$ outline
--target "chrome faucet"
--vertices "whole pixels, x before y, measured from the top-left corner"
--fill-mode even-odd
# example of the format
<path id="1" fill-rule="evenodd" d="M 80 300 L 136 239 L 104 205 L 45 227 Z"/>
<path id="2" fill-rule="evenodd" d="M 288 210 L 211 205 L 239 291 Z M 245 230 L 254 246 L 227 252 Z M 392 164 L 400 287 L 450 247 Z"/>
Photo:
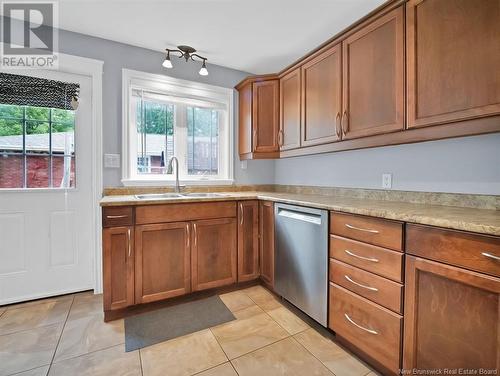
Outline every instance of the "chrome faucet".
<path id="1" fill-rule="evenodd" d="M 172 174 L 173 172 L 173 163 L 175 160 L 175 191 L 176 193 L 180 193 L 181 189 L 181 187 L 179 183 L 179 164 L 178 159 L 174 156 L 172 157 L 171 157 L 168 163 L 167 170 L 167 174 Z"/>

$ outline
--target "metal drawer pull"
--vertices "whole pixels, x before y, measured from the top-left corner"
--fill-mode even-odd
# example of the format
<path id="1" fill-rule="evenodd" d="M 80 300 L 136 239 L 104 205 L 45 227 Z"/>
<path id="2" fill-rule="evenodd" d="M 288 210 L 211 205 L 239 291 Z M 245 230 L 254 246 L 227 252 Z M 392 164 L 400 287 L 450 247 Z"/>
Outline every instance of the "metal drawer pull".
<path id="1" fill-rule="evenodd" d="M 378 289 L 374 287 L 367 286 L 357 282 L 351 279 L 349 276 L 345 275 L 344 278 L 353 284 L 366 289 L 373 291 L 378 291 Z"/>
<path id="2" fill-rule="evenodd" d="M 106 218 L 111 219 L 125 218 L 129 216 L 127 215 L 107 215 Z"/>
<path id="3" fill-rule="evenodd" d="M 375 262 L 379 262 L 379 260 L 375 258 L 366 257 L 362 256 L 360 256 L 347 249 L 343 250 L 349 255 L 366 261 Z"/>
<path id="4" fill-rule="evenodd" d="M 129 228 L 127 232 L 128 238 L 128 256 L 130 259 L 131 255 L 131 229 Z"/>
<path id="5" fill-rule="evenodd" d="M 356 230 L 366 232 L 377 234 L 380 232 L 378 230 L 368 229 L 360 228 L 349 224 L 345 224 L 345 225 L 347 228 Z"/>
<path id="6" fill-rule="evenodd" d="M 374 330 L 366 328 L 360 325 L 355 322 L 345 313 L 344 314 L 345 318 L 352 324 L 360 329 L 365 331 L 371 334 L 378 335 L 378 332 Z"/>
<path id="7" fill-rule="evenodd" d="M 487 252 L 482 252 L 481 254 L 486 257 L 499 261 L 500 261 L 500 257 Z"/>

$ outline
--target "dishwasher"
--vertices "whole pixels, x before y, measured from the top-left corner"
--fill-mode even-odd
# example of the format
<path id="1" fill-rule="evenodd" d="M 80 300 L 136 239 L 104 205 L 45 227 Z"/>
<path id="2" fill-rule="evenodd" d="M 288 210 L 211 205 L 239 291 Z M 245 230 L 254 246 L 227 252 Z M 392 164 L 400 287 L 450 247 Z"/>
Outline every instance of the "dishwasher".
<path id="1" fill-rule="evenodd" d="M 322 325 L 326 327 L 327 320 L 328 278 L 327 274 L 328 266 L 328 211 L 306 207 L 277 203 L 275 209 L 275 290 L 278 294 Z"/>

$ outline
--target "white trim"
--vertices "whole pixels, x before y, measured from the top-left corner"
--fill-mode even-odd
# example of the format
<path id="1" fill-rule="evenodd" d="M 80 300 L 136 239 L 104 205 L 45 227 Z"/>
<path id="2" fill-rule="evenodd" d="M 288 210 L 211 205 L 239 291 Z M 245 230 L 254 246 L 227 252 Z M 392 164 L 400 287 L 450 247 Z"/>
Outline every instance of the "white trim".
<path id="1" fill-rule="evenodd" d="M 197 185 L 230 185 L 234 183 L 234 89 L 179 79 L 163 75 L 149 73 L 127 69 L 122 69 L 122 183 L 126 186 L 138 185 L 143 186 L 168 186 L 173 184 L 172 179 L 163 177 L 147 177 L 140 179 L 133 175 L 129 157 L 130 145 L 130 131 L 129 127 L 130 107 L 130 95 L 133 87 L 147 87 L 162 93 L 179 95 L 179 93 L 186 97 L 198 100 L 218 101 L 227 105 L 227 119 L 226 123 L 228 127 L 227 140 L 225 140 L 229 145 L 227 160 L 227 179 L 207 179 L 206 177 L 198 179 L 192 177 L 181 179 L 182 184 Z"/>
<path id="2" fill-rule="evenodd" d="M 93 265 L 94 293 L 102 293 L 102 246 L 101 209 L 99 204 L 102 194 L 103 169 L 102 163 L 102 79 L 104 62 L 99 60 L 93 59 L 61 53 L 58 53 L 58 68 L 53 70 L 65 73 L 75 74 L 91 77 L 92 87 L 91 109 L 92 113 L 91 135 L 92 143 L 92 178 L 91 185 L 93 204 L 92 228 L 94 233 L 93 242 L 90 242 L 90 249 Z M 16 69 L 5 69 L 5 67 L 0 67 L 0 71 L 16 74 Z M 61 290 L 62 294 L 67 291 Z"/>

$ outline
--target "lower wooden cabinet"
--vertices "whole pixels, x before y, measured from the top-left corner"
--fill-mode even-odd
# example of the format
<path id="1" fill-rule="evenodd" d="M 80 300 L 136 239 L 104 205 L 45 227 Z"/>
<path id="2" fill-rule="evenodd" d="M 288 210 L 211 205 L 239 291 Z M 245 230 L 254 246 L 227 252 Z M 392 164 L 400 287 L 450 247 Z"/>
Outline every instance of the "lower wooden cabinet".
<path id="1" fill-rule="evenodd" d="M 405 314 L 403 368 L 408 369 L 418 368 L 423 370 L 443 368 L 456 369 L 487 369 L 494 370 L 500 368 L 500 279 L 460 268 L 412 256 L 406 256 Z"/>
<path id="2" fill-rule="evenodd" d="M 192 222 L 193 229 L 192 238 L 191 266 L 192 290 L 195 291 L 218 287 L 236 282 L 237 278 L 237 227 L 236 218 L 222 218 L 196 221 Z"/>
<path id="3" fill-rule="evenodd" d="M 136 226 L 135 235 L 135 304 L 145 303 L 164 299 L 185 294 L 191 292 L 190 247 L 190 222 L 176 222 L 174 223 L 165 223 Z"/>
<path id="4" fill-rule="evenodd" d="M 260 259 L 260 272 L 261 278 L 269 287 L 273 288 L 274 284 L 274 203 L 269 201 L 261 201 L 259 204 L 259 225 L 260 243 L 259 247 Z"/>
<path id="5" fill-rule="evenodd" d="M 242 282 L 252 280 L 259 277 L 259 207 L 258 201 L 243 201 L 238 203 L 238 282 Z"/>
<path id="6" fill-rule="evenodd" d="M 112 227 L 103 229 L 103 298 L 104 310 L 120 309 L 134 304 L 134 249 L 133 245 L 134 239 L 134 229 L 130 226 Z"/>

